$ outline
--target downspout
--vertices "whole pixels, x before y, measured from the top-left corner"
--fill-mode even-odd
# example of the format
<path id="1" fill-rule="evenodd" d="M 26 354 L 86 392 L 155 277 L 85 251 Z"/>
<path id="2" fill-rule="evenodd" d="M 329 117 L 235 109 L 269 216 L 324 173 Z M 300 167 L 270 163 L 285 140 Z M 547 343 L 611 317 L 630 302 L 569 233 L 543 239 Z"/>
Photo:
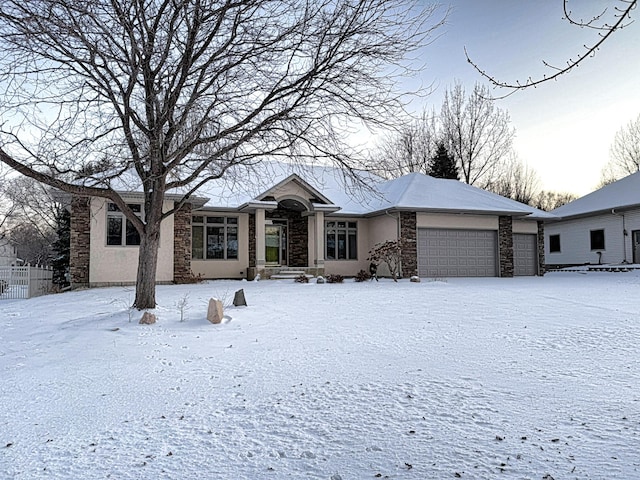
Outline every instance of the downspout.
<path id="1" fill-rule="evenodd" d="M 611 209 L 611 214 L 615 216 L 621 216 L 622 218 L 623 236 L 623 264 L 627 264 L 628 263 L 627 258 L 626 241 L 626 237 L 628 236 L 628 233 L 626 229 L 626 219 L 624 213 L 616 213 L 614 208 Z"/>

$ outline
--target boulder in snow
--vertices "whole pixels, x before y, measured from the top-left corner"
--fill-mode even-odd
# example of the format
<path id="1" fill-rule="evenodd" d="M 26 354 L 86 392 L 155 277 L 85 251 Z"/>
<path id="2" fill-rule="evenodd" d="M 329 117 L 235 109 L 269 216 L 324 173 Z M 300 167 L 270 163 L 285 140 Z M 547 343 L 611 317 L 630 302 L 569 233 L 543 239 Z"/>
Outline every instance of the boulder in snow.
<path id="1" fill-rule="evenodd" d="M 223 305 L 221 301 L 216 299 L 211 298 L 209 302 L 207 317 L 207 320 L 214 324 L 218 324 L 222 322 L 223 316 Z"/>
<path id="2" fill-rule="evenodd" d="M 139 322 L 139 324 L 148 325 L 155 324 L 157 320 L 157 317 L 153 314 L 145 311 L 142 317 Z"/>

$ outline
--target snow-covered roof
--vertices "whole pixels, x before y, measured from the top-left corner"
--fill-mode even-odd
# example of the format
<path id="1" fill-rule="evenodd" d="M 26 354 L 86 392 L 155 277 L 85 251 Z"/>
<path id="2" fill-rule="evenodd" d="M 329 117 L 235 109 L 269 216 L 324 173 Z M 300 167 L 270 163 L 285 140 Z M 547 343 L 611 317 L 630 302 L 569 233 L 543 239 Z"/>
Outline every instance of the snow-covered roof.
<path id="1" fill-rule="evenodd" d="M 400 210 L 425 211 L 454 213 L 503 214 L 541 219 L 554 218 L 551 214 L 487 191 L 477 188 L 456 180 L 437 179 L 420 173 L 412 173 L 393 180 L 385 180 L 368 172 L 360 172 L 360 176 L 368 188 L 357 185 L 352 179 L 346 178 L 341 170 L 332 167 L 314 166 L 297 166 L 267 163 L 256 170 L 245 172 L 245 177 L 234 175 L 235 181 L 220 181 L 209 183 L 198 194 L 209 199 L 205 206 L 211 208 L 233 208 L 258 200 L 275 185 L 300 177 L 327 201 L 340 207 L 338 214 L 345 215 L 365 215 L 393 209 Z"/>
<path id="2" fill-rule="evenodd" d="M 385 182 L 379 186 L 385 200 L 378 206 L 377 210 L 393 208 L 395 209 L 460 213 L 490 213 L 529 216 L 541 219 L 554 217 L 548 213 L 524 204 L 478 188 L 459 181 L 435 178 L 419 173 L 412 173 L 402 177 Z"/>
<path id="3" fill-rule="evenodd" d="M 640 171 L 601 188 L 589 194 L 556 209 L 551 212 L 558 217 L 566 218 L 591 214 L 636 206 L 640 206 Z"/>
<path id="4" fill-rule="evenodd" d="M 346 175 L 341 169 L 329 166 L 290 164 L 264 161 L 252 166 L 240 165 L 228 171 L 223 178 L 209 182 L 199 189 L 196 195 L 205 209 L 236 209 L 249 208 L 265 201 L 274 201 L 270 194 L 289 182 L 296 182 L 309 193 L 309 204 L 313 204 L 316 210 L 336 211 L 340 215 L 368 215 L 390 210 L 424 211 L 430 212 L 509 215 L 540 219 L 550 219 L 556 216 L 524 204 L 455 180 L 438 179 L 419 173 L 412 173 L 393 180 L 385 180 L 378 176 L 366 171 L 357 172 L 360 182 Z M 181 192 L 170 192 L 177 195 Z"/>

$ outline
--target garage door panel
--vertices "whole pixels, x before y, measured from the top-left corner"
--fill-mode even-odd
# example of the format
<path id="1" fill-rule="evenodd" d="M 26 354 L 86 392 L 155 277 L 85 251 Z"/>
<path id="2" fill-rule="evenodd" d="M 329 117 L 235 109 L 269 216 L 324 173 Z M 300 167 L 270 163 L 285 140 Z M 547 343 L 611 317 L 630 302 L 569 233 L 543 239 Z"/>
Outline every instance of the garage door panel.
<path id="1" fill-rule="evenodd" d="M 534 234 L 513 234 L 514 266 L 514 275 L 518 276 L 537 275 L 537 236 Z"/>
<path id="2" fill-rule="evenodd" d="M 418 273 L 422 276 L 445 276 L 450 277 L 475 276 L 496 276 L 497 270 L 497 236 L 496 231 L 441 229 L 418 229 Z"/>

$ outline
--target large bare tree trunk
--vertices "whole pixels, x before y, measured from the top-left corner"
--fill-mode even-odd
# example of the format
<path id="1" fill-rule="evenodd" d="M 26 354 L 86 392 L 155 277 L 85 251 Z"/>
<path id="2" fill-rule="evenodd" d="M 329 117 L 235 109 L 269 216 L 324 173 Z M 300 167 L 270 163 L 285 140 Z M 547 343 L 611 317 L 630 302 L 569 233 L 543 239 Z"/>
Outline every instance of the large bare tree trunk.
<path id="1" fill-rule="evenodd" d="M 156 232 L 148 232 L 141 236 L 141 240 L 137 273 L 135 302 L 133 306 L 140 310 L 155 308 L 156 304 L 155 295 L 155 289 L 158 261 L 159 239 L 159 226 Z"/>

